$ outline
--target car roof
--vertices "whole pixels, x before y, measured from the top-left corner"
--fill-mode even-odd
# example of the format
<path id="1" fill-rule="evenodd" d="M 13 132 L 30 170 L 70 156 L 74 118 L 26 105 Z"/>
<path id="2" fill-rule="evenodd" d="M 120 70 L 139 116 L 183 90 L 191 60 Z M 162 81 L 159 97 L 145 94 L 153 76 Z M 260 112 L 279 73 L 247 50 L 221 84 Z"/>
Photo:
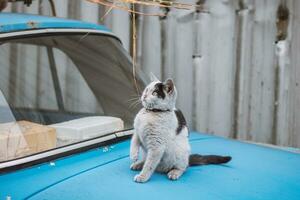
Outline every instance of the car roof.
<path id="1" fill-rule="evenodd" d="M 97 30 L 110 33 L 112 32 L 106 27 L 102 25 L 95 24 L 81 21 L 54 17 L 37 15 L 30 14 L 12 13 L 7 13 L 3 12 L 5 13 L 0 13 L 0 33 L 14 32 L 19 31 L 39 29 L 56 28 L 62 28 L 67 29 L 65 28 L 76 29 L 88 29 Z"/>
<path id="2" fill-rule="evenodd" d="M 228 200 L 237 199 L 279 199 L 298 200 L 300 196 L 300 169 L 296 166 L 300 166 L 300 155 L 295 153 L 265 147 L 198 133 L 192 132 L 189 137 L 193 153 L 224 155 L 232 155 L 232 161 L 222 165 L 215 165 L 197 166 L 189 168 L 179 180 L 171 181 L 163 174 L 155 173 L 146 184 L 137 184 L 132 179 L 138 172 L 129 170 L 130 162 L 128 154 L 130 146 L 129 140 L 109 146 L 99 148 L 44 164 L 0 176 L 0 199 L 5 199 L 7 195 L 14 199 L 130 199 L 135 199 L 137 195 L 143 196 L 143 200 L 162 199 L 207 199 L 211 200 L 216 199 Z"/>

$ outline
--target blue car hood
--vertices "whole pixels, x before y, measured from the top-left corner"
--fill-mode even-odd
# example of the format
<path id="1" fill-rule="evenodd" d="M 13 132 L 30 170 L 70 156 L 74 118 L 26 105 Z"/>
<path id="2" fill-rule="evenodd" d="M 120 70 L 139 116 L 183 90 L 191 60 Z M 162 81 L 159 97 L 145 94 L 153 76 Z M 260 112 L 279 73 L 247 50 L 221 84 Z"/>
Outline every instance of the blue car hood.
<path id="1" fill-rule="evenodd" d="M 273 199 L 287 200 L 300 199 L 300 155 L 283 151 L 202 134 L 192 133 L 190 138 L 193 153 L 228 155 L 232 156 L 232 161 L 223 165 L 213 165 L 190 167 L 184 175 L 177 181 L 171 181 L 167 179 L 166 175 L 155 173 L 148 183 L 140 184 L 133 182 L 133 176 L 139 172 L 129 171 L 130 161 L 128 155 L 130 142 L 126 141 L 107 147 L 103 147 L 52 162 L 0 176 L 0 200 L 10 195 L 13 200 L 20 199 L 60 199 L 64 200 L 73 199 L 135 199 L 140 198 L 144 200 L 163 199 L 201 199 L 205 200 L 216 199 L 230 200 L 237 199 L 260 199 L 264 200 Z"/>
<path id="2" fill-rule="evenodd" d="M 29 14 L 13 13 L 6 13 L 0 12 L 0 33 L 12 32 L 28 30 L 40 29 L 53 28 L 61 28 L 68 29 L 66 28 L 77 29 L 90 29 L 99 30 L 105 32 L 111 32 L 108 28 L 102 25 L 99 25 L 91 23 L 81 21 L 54 17 L 45 16 Z"/>

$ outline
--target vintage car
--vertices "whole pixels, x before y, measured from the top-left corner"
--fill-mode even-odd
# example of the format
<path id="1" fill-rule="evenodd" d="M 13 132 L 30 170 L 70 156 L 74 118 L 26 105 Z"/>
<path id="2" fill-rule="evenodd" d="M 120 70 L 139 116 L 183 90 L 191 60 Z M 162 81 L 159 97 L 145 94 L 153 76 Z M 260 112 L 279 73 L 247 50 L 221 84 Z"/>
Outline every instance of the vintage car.
<path id="1" fill-rule="evenodd" d="M 120 40 L 104 26 L 74 20 L 34 15 L 7 13 L 0 13 L 0 199 L 16 200 L 21 199 L 60 199 L 65 200 L 85 199 L 174 199 L 232 200 L 236 199 L 287 200 L 300 199 L 300 155 L 292 152 L 223 138 L 191 131 L 190 138 L 193 153 L 228 155 L 232 156 L 232 161 L 226 164 L 190 167 L 178 181 L 170 181 L 165 174 L 155 173 L 147 183 L 139 184 L 134 182 L 132 177 L 139 172 L 130 170 L 129 149 L 133 120 L 140 107 L 131 102 L 137 95 L 136 86 L 133 81 L 131 60 L 129 54 L 123 48 Z M 137 71 L 137 87 L 143 89 L 148 80 L 141 71 Z"/>

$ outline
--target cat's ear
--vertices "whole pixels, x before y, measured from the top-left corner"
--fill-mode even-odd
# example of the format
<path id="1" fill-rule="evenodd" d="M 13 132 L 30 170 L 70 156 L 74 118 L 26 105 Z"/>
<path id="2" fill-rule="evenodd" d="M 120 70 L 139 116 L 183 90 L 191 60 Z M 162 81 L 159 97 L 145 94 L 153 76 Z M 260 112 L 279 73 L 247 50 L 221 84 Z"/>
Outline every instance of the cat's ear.
<path id="1" fill-rule="evenodd" d="M 164 83 L 164 87 L 167 93 L 170 94 L 174 91 L 174 84 L 173 80 L 169 78 L 170 79 L 167 79 Z"/>
<path id="2" fill-rule="evenodd" d="M 158 81 L 160 80 L 151 72 L 150 73 L 150 78 L 151 82 Z"/>

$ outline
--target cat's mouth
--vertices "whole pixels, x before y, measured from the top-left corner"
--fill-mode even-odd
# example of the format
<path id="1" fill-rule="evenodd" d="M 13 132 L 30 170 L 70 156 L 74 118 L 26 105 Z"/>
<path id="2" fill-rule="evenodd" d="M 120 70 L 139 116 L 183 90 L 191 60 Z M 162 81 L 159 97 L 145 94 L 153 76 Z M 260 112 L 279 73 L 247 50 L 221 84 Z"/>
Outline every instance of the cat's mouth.
<path id="1" fill-rule="evenodd" d="M 145 100 L 142 100 L 142 104 L 144 108 L 148 109 L 152 109 L 154 105 L 152 104 L 154 103 L 151 103 L 147 102 L 146 98 Z"/>
<path id="2" fill-rule="evenodd" d="M 146 103 L 145 99 L 143 99 L 142 102 L 143 107 L 147 108 L 147 101 Z"/>

